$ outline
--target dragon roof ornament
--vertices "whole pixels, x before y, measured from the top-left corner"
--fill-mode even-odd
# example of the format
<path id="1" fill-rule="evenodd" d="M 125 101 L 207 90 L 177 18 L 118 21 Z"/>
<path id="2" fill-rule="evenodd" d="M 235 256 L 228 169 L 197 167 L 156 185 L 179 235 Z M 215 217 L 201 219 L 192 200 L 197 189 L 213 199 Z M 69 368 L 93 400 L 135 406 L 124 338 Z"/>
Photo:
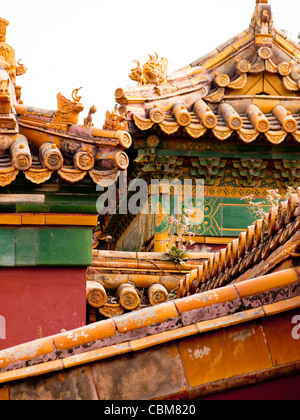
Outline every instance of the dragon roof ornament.
<path id="1" fill-rule="evenodd" d="M 2 18 L 0 18 L 0 42 L 6 42 L 6 33 L 7 27 L 9 24 L 10 23 L 6 20 Z"/>
<path id="2" fill-rule="evenodd" d="M 95 128 L 91 117 L 96 111 L 96 107 L 91 107 L 88 115 L 84 120 L 84 125 L 79 124 L 79 115 L 85 109 L 78 91 L 82 88 L 78 88 L 73 91 L 70 99 L 66 98 L 60 91 L 57 96 L 57 110 L 42 109 L 24 105 L 21 99 L 21 87 L 16 84 L 17 77 L 26 73 L 27 69 L 20 60 L 16 62 L 15 49 L 6 43 L 6 32 L 9 21 L 0 18 L 0 153 L 1 157 L 0 174 L 0 187 L 4 187 L 12 183 L 16 178 L 20 170 L 31 183 L 40 184 L 49 180 L 55 170 L 61 179 L 72 184 L 83 180 L 88 173 L 95 183 L 107 178 L 116 181 L 121 170 L 126 169 L 129 164 L 129 160 L 124 150 L 130 147 L 132 142 L 130 134 L 126 132 L 127 122 L 105 129 Z"/>
<path id="3" fill-rule="evenodd" d="M 159 60 L 157 53 L 154 53 L 154 55 L 149 54 L 149 59 L 142 67 L 139 61 L 134 60 L 138 66 L 130 71 L 129 76 L 131 80 L 137 81 L 139 85 L 145 85 L 149 84 L 162 85 L 167 83 L 167 77 L 168 61 L 165 57 Z"/>

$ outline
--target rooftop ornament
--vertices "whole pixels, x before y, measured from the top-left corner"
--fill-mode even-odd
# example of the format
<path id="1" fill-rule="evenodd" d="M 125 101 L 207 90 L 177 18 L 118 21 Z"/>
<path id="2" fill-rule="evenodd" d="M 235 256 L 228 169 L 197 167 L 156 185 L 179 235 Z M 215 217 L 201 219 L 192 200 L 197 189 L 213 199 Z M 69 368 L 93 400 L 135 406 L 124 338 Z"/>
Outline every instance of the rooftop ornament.
<path id="1" fill-rule="evenodd" d="M 0 18 L 0 42 L 6 42 L 6 35 L 7 27 L 9 24 L 10 23 L 6 20 L 2 18 Z"/>
<path id="2" fill-rule="evenodd" d="M 138 60 L 134 60 L 137 64 L 136 68 L 132 69 L 129 75 L 130 79 L 137 81 L 141 85 L 153 84 L 157 85 L 162 85 L 167 83 L 167 76 L 168 60 L 165 58 L 163 58 L 159 61 L 157 53 L 156 52 L 154 56 L 149 54 L 149 60 L 145 63 L 143 68 Z"/>

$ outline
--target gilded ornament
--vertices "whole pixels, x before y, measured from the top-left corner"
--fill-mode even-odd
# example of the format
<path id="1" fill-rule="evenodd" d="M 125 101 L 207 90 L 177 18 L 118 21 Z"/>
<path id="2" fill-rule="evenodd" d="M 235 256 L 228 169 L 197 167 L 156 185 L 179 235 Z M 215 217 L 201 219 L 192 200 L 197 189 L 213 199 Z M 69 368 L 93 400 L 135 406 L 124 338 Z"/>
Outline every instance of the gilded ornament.
<path id="1" fill-rule="evenodd" d="M 7 26 L 9 25 L 9 21 L 6 20 L 2 18 L 0 18 L 0 42 L 6 42 L 6 38 Z"/>
<path id="2" fill-rule="evenodd" d="M 197 139 L 201 137 L 207 132 L 207 128 L 199 124 L 191 124 L 187 127 L 185 127 L 185 129 L 189 135 L 193 138 Z"/>
<path id="3" fill-rule="evenodd" d="M 277 65 L 270 59 L 265 61 L 265 66 L 267 71 L 273 73 L 277 73 L 278 71 Z"/>
<path id="4" fill-rule="evenodd" d="M 257 59 L 251 66 L 250 73 L 259 73 L 264 71 L 265 69 L 265 60 L 264 60 L 259 57 L 257 57 Z"/>
<path id="5" fill-rule="evenodd" d="M 107 186 L 111 185 L 112 182 L 116 182 L 119 176 L 120 172 L 121 171 L 116 170 L 104 171 L 92 170 L 88 172 L 90 176 L 91 177 L 95 184 L 101 183 L 102 186 Z"/>
<path id="6" fill-rule="evenodd" d="M 49 180 L 50 179 L 53 172 L 53 171 L 46 169 L 37 169 L 29 168 L 29 169 L 23 172 L 26 178 L 30 181 L 35 184 L 40 184 L 45 182 Z"/>
<path id="7" fill-rule="evenodd" d="M 69 126 L 74 124 L 78 124 L 79 114 L 83 111 L 84 107 L 80 102 L 81 98 L 78 94 L 78 91 L 82 88 L 78 88 L 73 91 L 72 96 L 73 101 L 66 98 L 61 94 L 63 93 L 58 93 L 57 97 L 58 105 L 58 109 L 55 113 L 53 122 L 48 123 L 44 126 L 47 128 L 50 128 L 54 130 L 67 131 Z"/>
<path id="8" fill-rule="evenodd" d="M 233 131 L 233 130 L 228 127 L 223 127 L 217 126 L 212 130 L 215 136 L 216 137 L 220 140 L 223 141 L 227 139 L 232 135 Z"/>
<path id="9" fill-rule="evenodd" d="M 102 307 L 98 309 L 99 313 L 108 318 L 112 318 L 123 314 L 125 310 L 120 304 L 107 304 Z"/>
<path id="10" fill-rule="evenodd" d="M 225 88 L 221 88 L 213 92 L 205 97 L 205 100 L 212 103 L 218 103 L 222 101 L 224 97 L 225 93 Z"/>
<path id="11" fill-rule="evenodd" d="M 229 83 L 227 87 L 233 89 L 241 89 L 245 87 L 247 82 L 248 78 L 246 73 L 244 73 L 241 75 L 236 79 L 230 83 Z"/>
<path id="12" fill-rule="evenodd" d="M 228 86 L 230 82 L 230 79 L 228 75 L 226 74 L 222 74 L 220 75 L 216 75 L 216 76 L 214 80 L 216 85 L 222 88 L 224 88 Z"/>
<path id="13" fill-rule="evenodd" d="M 283 131 L 269 131 L 265 133 L 265 135 L 269 141 L 273 144 L 278 144 L 282 143 L 285 139 L 287 135 L 287 132 L 282 130 Z"/>
<path id="14" fill-rule="evenodd" d="M 63 157 L 58 147 L 53 143 L 47 142 L 42 145 L 39 149 L 39 151 L 40 159 L 44 167 L 52 171 L 58 170 L 62 168 L 64 161 Z"/>
<path id="15" fill-rule="evenodd" d="M 159 142 L 159 137 L 155 135 L 150 135 L 149 137 L 148 135 L 147 141 L 147 145 L 152 148 L 156 148 L 159 144 L 160 140 Z"/>
<path id="16" fill-rule="evenodd" d="M 0 55 L 4 58 L 3 65 L 4 63 L 4 67 L 5 69 L 6 65 L 5 61 L 8 59 L 10 51 L 11 51 L 11 48 L 9 46 L 5 45 L 1 45 L 0 48 Z"/>
<path id="17" fill-rule="evenodd" d="M 297 63 L 292 69 L 291 76 L 293 80 L 297 82 L 300 78 L 300 64 Z"/>
<path id="18" fill-rule="evenodd" d="M 180 126 L 177 122 L 169 122 L 165 121 L 159 124 L 159 125 L 161 129 L 164 133 L 169 135 L 173 134 L 177 132 Z"/>
<path id="19" fill-rule="evenodd" d="M 116 153 L 115 158 L 116 166 L 117 164 L 118 168 L 124 170 L 128 168 L 129 164 L 129 159 L 126 153 L 125 153 L 121 151 Z"/>
<path id="20" fill-rule="evenodd" d="M 26 137 L 22 135 L 18 135 L 18 139 L 14 141 L 10 147 L 10 151 L 13 164 L 17 170 L 25 170 L 29 169 L 32 163 L 32 159 L 31 152 L 29 146 L 28 141 Z"/>
<path id="21" fill-rule="evenodd" d="M 126 117 L 125 116 L 120 114 L 118 107 L 118 105 L 116 105 L 114 109 L 111 113 L 108 111 L 106 113 L 106 117 L 105 122 L 103 126 L 103 129 L 113 130 L 118 131 L 116 130 L 127 131 L 127 128 L 128 129 Z"/>
<path id="22" fill-rule="evenodd" d="M 3 187 L 4 187 L 11 184 L 16 178 L 19 172 L 19 170 L 14 168 L 9 168 L 11 169 L 1 170 L 0 171 L 0 186 Z"/>
<path id="23" fill-rule="evenodd" d="M 261 47 L 260 49 L 259 47 L 258 53 L 259 57 L 264 60 L 266 60 L 270 59 L 272 55 L 272 51 L 271 48 L 265 47 Z"/>
<path id="24" fill-rule="evenodd" d="M 75 169 L 65 168 L 67 167 L 62 167 L 58 172 L 59 176 L 65 181 L 69 183 L 76 183 L 82 181 L 85 177 L 87 173 L 87 171 L 83 171 Z"/>
<path id="25" fill-rule="evenodd" d="M 254 130 L 250 130 L 241 128 L 238 132 L 239 137 L 242 141 L 246 143 L 250 143 L 256 140 L 260 133 L 255 129 Z"/>
<path id="26" fill-rule="evenodd" d="M 97 109 L 95 105 L 93 105 L 90 109 L 87 117 L 85 118 L 84 119 L 84 127 L 89 128 L 93 128 L 94 126 L 92 116 L 94 114 L 97 112 Z"/>
<path id="27" fill-rule="evenodd" d="M 133 114 L 133 118 L 136 126 L 141 130 L 144 131 L 148 130 L 153 127 L 154 123 L 154 122 L 149 119 L 146 119 L 135 114 Z"/>
<path id="28" fill-rule="evenodd" d="M 238 72 L 244 74 L 249 72 L 251 68 L 251 63 L 247 60 L 238 60 L 237 63 L 236 68 Z"/>
<path id="29" fill-rule="evenodd" d="M 283 78 L 283 83 L 287 90 L 294 91 L 298 91 L 299 89 L 298 83 L 296 82 L 288 76 L 284 77 Z"/>
<path id="30" fill-rule="evenodd" d="M 278 65 L 278 72 L 283 76 L 289 76 L 292 70 L 290 64 L 286 62 L 283 62 Z"/>
<path id="31" fill-rule="evenodd" d="M 158 107 L 156 106 L 149 110 L 149 116 L 152 122 L 156 123 L 160 123 L 163 122 L 165 117 L 163 111 Z"/>
<path id="32" fill-rule="evenodd" d="M 25 64 L 21 64 L 21 60 L 19 60 L 17 64 L 19 65 L 16 68 L 16 76 L 20 76 L 25 74 L 27 72 L 27 68 L 23 65 Z"/>
<path id="33" fill-rule="evenodd" d="M 74 165 L 76 169 L 79 169 L 83 171 L 87 171 L 91 170 L 94 166 L 94 158 L 92 154 L 88 152 L 81 150 L 77 152 L 74 157 Z"/>
<path id="34" fill-rule="evenodd" d="M 137 67 L 131 70 L 129 74 L 130 79 L 137 81 L 139 85 L 145 85 L 149 84 L 162 85 L 167 83 L 167 76 L 168 60 L 165 58 L 163 58 L 159 61 L 157 53 L 153 56 L 149 54 L 149 60 L 145 63 L 143 68 L 138 60 L 133 61 L 137 63 Z"/>

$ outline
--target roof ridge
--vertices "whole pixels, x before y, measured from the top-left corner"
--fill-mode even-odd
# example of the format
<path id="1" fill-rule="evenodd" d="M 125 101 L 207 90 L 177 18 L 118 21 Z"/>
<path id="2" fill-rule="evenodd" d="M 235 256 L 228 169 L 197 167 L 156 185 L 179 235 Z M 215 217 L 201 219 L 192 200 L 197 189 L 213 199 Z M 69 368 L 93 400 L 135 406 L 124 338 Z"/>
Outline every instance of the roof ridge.
<path id="1" fill-rule="evenodd" d="M 114 344 L 94 350 L 89 350 L 85 352 L 48 361 L 43 359 L 44 355 L 40 354 L 40 358 L 38 364 L 30 365 L 25 367 L 17 366 L 12 370 L 0 373 L 0 384 L 3 384 L 22 379 L 39 376 L 48 373 L 67 369 L 99 361 L 105 359 L 155 347 L 175 340 L 188 338 L 197 335 L 202 334 L 220 329 L 238 325 L 259 319 L 269 317 L 295 309 L 300 306 L 300 297 L 298 296 L 293 298 L 270 304 L 263 305 L 254 309 L 244 310 L 240 312 L 220 317 L 214 320 L 205 321 L 201 321 L 193 325 L 181 327 L 168 332 L 162 332 L 142 338 L 133 339 L 119 344 Z M 35 351 L 32 346 L 32 351 Z"/>
<path id="2" fill-rule="evenodd" d="M 183 67 L 183 68 L 176 71 L 173 74 L 191 67 L 201 66 L 202 63 L 208 61 L 208 60 L 213 58 L 219 54 L 223 50 L 227 47 L 232 45 L 233 43 L 233 47 L 234 49 L 235 45 L 240 45 L 240 44 L 245 37 L 246 37 L 245 41 L 245 45 L 251 42 L 251 39 L 248 39 L 247 36 L 251 31 L 252 33 L 252 29 L 250 27 L 240 32 L 228 40 L 216 47 L 215 49 L 201 57 L 200 57 L 187 66 Z"/>
<path id="3" fill-rule="evenodd" d="M 282 37 L 283 38 L 294 47 L 296 48 L 296 50 L 300 51 L 300 44 L 298 43 L 281 30 L 278 29 L 274 27 L 275 33 Z"/>

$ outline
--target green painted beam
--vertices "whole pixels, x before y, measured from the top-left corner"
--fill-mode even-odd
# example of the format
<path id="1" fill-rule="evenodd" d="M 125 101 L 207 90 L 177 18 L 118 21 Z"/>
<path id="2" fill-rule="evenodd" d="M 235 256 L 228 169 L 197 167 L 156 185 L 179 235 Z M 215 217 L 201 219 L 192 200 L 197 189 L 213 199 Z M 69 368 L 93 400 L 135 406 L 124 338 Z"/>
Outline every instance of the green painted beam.
<path id="1" fill-rule="evenodd" d="M 55 228 L 47 227 L 39 227 L 37 228 L 6 228 L 0 229 L 0 267 L 17 267 L 52 266 L 81 266 L 86 267 L 92 264 L 92 228 L 86 227 Z"/>

